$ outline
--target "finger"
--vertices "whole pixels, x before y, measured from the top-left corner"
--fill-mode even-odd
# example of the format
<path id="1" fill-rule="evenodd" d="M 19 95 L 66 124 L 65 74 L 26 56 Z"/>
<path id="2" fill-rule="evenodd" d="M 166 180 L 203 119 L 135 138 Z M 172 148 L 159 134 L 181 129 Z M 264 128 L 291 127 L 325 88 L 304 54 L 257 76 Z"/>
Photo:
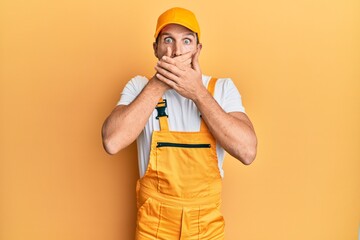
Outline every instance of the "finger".
<path id="1" fill-rule="evenodd" d="M 190 58 L 184 62 L 180 63 L 182 62 L 176 62 L 175 65 L 177 68 L 183 71 L 187 71 L 186 70 L 191 68 L 192 66 L 191 67 L 192 58 Z M 182 75 L 181 71 L 180 73 L 177 73 L 177 75 L 181 77 L 181 73 Z"/>
<path id="2" fill-rule="evenodd" d="M 165 56 L 164 56 L 159 60 L 165 62 L 166 62 L 166 63 L 178 66 L 178 63 L 186 65 L 190 63 L 191 63 L 192 59 L 192 56 L 191 55 L 187 53 L 187 57 L 188 56 L 190 57 L 184 58 L 179 59 L 180 56 L 178 57 L 173 58 Z M 180 60 L 182 61 L 179 61 Z"/>
<path id="3" fill-rule="evenodd" d="M 170 72 L 167 70 L 159 66 L 155 66 L 155 70 L 158 71 L 156 72 L 162 75 L 168 79 L 175 82 L 178 82 L 179 77 L 174 74 L 175 73 Z"/>
<path id="4" fill-rule="evenodd" d="M 182 62 L 186 61 L 190 58 L 191 60 L 192 54 L 191 52 L 187 52 L 187 53 L 181 55 L 173 58 L 174 59 L 180 62 Z"/>
<path id="5" fill-rule="evenodd" d="M 172 55 L 171 50 L 171 49 L 172 48 L 168 47 L 167 48 L 166 56 L 171 57 L 171 53 Z"/>
<path id="6" fill-rule="evenodd" d="M 158 63 L 163 62 L 170 64 L 175 65 L 176 61 L 175 59 L 167 56 L 163 56 Z"/>
<path id="7" fill-rule="evenodd" d="M 193 58 L 190 58 L 188 59 L 182 63 L 183 65 L 187 67 L 191 67 L 192 59 Z"/>
<path id="8" fill-rule="evenodd" d="M 173 58 L 164 57 L 156 64 L 161 67 L 162 67 L 180 77 L 181 73 L 179 70 L 184 71 L 187 69 L 185 68 L 191 67 L 191 63 L 192 59 L 190 58 L 188 59 L 184 62 L 179 62 L 173 59 Z"/>
<path id="9" fill-rule="evenodd" d="M 201 49 L 202 48 L 200 44 L 196 53 L 195 53 L 192 59 L 192 66 L 194 70 L 199 72 L 200 70 L 200 66 L 198 60 L 201 50 Z"/>
<path id="10" fill-rule="evenodd" d="M 168 63 L 165 61 L 160 60 L 159 62 L 158 60 L 157 66 L 166 70 L 167 71 L 172 73 L 177 76 L 180 76 L 182 72 L 182 70 L 183 69 L 179 68 L 179 64 L 181 67 L 181 63 L 175 62 L 173 63 L 175 64 L 169 63 Z"/>
<path id="11" fill-rule="evenodd" d="M 159 73 L 156 74 L 157 79 L 169 86 L 169 87 L 173 89 L 176 85 L 177 84 L 173 81 L 167 78 L 161 74 Z"/>

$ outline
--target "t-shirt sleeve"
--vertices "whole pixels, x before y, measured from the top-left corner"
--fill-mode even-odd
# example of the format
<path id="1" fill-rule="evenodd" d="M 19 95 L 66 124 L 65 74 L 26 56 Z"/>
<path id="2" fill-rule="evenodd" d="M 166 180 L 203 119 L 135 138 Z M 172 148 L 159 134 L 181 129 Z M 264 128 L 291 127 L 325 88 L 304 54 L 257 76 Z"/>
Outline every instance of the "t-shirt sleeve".
<path id="1" fill-rule="evenodd" d="M 145 77 L 141 76 L 137 76 L 133 78 L 125 85 L 125 86 L 121 94 L 120 99 L 117 104 L 118 105 L 127 105 L 129 104 L 139 95 L 142 90 L 146 85 L 148 81 L 149 80 Z"/>
<path id="2" fill-rule="evenodd" d="M 216 82 L 215 94 L 215 98 L 219 98 L 217 100 L 225 112 L 244 112 L 245 114 L 245 109 L 242 103 L 242 101 L 241 96 L 237 88 L 233 82 L 230 78 L 222 78 L 224 79 L 219 79 L 217 83 Z"/>

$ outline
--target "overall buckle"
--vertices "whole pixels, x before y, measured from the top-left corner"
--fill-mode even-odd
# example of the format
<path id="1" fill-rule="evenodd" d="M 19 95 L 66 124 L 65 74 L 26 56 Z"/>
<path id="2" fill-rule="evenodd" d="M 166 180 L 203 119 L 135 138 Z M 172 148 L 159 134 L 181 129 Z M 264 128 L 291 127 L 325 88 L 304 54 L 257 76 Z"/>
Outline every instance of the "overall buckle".
<path id="1" fill-rule="evenodd" d="M 159 119 L 159 117 L 164 117 L 164 116 L 168 117 L 168 116 L 165 111 L 165 110 L 167 106 L 167 103 L 165 98 L 164 100 L 158 103 L 156 107 L 157 112 L 158 114 L 156 118 L 157 119 Z"/>

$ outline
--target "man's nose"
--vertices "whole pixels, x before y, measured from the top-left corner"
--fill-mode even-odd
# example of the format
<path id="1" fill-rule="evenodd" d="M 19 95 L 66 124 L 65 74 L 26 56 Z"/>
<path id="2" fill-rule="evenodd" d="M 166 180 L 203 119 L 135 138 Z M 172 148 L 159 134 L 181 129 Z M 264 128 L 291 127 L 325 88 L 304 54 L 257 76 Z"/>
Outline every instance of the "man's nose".
<path id="1" fill-rule="evenodd" d="M 180 42 L 176 42 L 174 45 L 173 53 L 174 57 L 182 55 L 183 51 L 182 46 Z"/>

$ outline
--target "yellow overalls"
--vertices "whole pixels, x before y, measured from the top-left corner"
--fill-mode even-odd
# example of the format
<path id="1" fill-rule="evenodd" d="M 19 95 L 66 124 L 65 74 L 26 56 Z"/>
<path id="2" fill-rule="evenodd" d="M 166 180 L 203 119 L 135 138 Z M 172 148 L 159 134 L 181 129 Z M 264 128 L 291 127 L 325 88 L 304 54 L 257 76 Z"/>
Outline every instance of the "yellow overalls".
<path id="1" fill-rule="evenodd" d="M 165 240 L 191 240 L 195 239 L 208 240 L 224 240 L 224 220 L 220 212 L 222 179 L 219 172 L 216 150 L 216 142 L 202 119 L 200 132 L 177 132 L 169 131 L 167 119 L 165 112 L 166 103 L 161 99 L 157 107 L 159 113 L 160 131 L 153 131 L 148 167 L 145 174 L 137 183 L 137 203 L 138 209 L 136 235 L 136 240 L 150 240 L 154 239 Z M 214 78 L 209 81 L 208 90 L 213 95 L 216 79 Z"/>

